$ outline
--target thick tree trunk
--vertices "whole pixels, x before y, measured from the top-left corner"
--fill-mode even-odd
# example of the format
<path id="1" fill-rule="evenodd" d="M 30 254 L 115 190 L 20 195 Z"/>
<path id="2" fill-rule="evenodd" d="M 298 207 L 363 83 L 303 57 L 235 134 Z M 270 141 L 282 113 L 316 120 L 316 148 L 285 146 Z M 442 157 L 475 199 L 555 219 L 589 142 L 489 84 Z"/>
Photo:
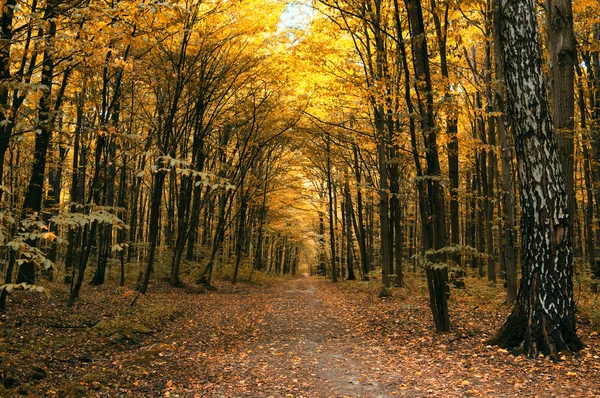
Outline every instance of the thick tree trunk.
<path id="1" fill-rule="evenodd" d="M 13 249 L 9 249 L 9 255 L 8 253 L 9 258 L 7 271 L 6 271 L 4 283 L 8 284 L 12 283 L 13 277 L 13 272 L 16 262 L 17 251 L 16 253 Z M 6 300 L 9 292 L 5 289 L 1 289 L 0 292 L 0 314 L 6 310 Z"/>
<path id="2" fill-rule="evenodd" d="M 583 347 L 576 333 L 575 306 L 573 295 L 573 270 L 572 245 L 567 195 L 558 151 L 554 139 L 541 68 L 541 55 L 534 1 L 502 0 L 500 13 L 501 48 L 508 101 L 508 113 L 514 132 L 521 194 L 522 264 L 522 278 L 516 306 L 511 314 L 492 342 L 502 347 L 521 350 L 531 356 L 536 356 L 540 353 L 548 354 L 558 359 L 564 351 L 577 351 Z"/>

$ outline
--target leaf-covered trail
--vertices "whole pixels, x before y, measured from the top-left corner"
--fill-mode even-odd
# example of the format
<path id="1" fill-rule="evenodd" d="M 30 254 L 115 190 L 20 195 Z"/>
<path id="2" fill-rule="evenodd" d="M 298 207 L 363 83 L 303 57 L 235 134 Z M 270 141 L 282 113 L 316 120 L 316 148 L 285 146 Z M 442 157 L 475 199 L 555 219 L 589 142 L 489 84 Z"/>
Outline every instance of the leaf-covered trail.
<path id="1" fill-rule="evenodd" d="M 309 278 L 293 280 L 270 290 L 271 301 L 256 338 L 242 343 L 230 352 L 219 354 L 219 360 L 210 361 L 212 375 L 223 375 L 222 379 L 217 377 L 211 387 L 214 395 L 235 396 L 242 395 L 246 392 L 248 396 L 264 395 L 341 396 L 386 396 L 385 391 L 370 375 L 378 370 L 369 368 L 360 358 L 364 354 L 359 336 L 353 335 L 353 331 L 349 326 L 326 301 L 326 297 L 317 293 L 314 283 Z"/>
<path id="2" fill-rule="evenodd" d="M 180 333 L 171 340 L 171 346 L 181 348 L 162 352 L 161 358 L 172 357 L 173 361 L 164 361 L 158 370 L 154 365 L 153 374 L 170 375 L 165 390 L 182 396 L 247 397 L 266 396 L 327 397 L 332 396 L 362 396 L 366 397 L 389 396 L 392 390 L 383 387 L 371 376 L 379 369 L 373 369 L 371 363 L 363 361 L 363 356 L 373 355 L 375 351 L 361 346 L 364 342 L 338 313 L 338 309 L 326 303 L 326 293 L 318 289 L 311 278 L 300 278 L 277 284 L 263 290 L 254 289 L 226 295 L 224 302 L 218 302 L 211 313 L 214 319 L 219 318 L 219 331 L 208 336 L 201 326 L 197 329 L 193 320 L 183 326 L 189 328 L 183 339 Z M 137 358 L 145 354 L 135 353 L 132 362 Z"/>
<path id="3" fill-rule="evenodd" d="M 465 290 L 453 290 L 450 300 L 452 331 L 446 334 L 435 334 L 426 298 L 426 286 L 417 279 L 409 281 L 410 288 L 393 289 L 393 298 L 377 299 L 378 281 L 333 283 L 319 278 L 301 277 L 296 279 L 272 281 L 265 285 L 241 284 L 234 286 L 224 281 L 216 281 L 216 290 L 203 293 L 191 286 L 177 289 L 161 283 L 153 284 L 151 293 L 140 298 L 134 310 L 129 305 L 135 292 L 131 289 L 106 286 L 87 290 L 73 310 L 63 306 L 68 296 L 68 286 L 55 283 L 51 300 L 19 291 L 11 296 L 10 312 L 0 316 L 0 358 L 6 366 L 2 367 L 4 386 L 0 383 L 0 396 L 22 395 L 56 397 L 157 397 L 168 396 L 191 397 L 448 397 L 481 396 L 505 397 L 596 396 L 600 388 L 599 327 L 592 320 L 581 317 L 578 327 L 587 349 L 556 364 L 544 358 L 531 360 L 485 344 L 511 310 L 502 303 L 502 289 L 488 286 L 484 281 L 469 279 Z M 7 374 L 15 381 L 7 387 Z"/>
<path id="4" fill-rule="evenodd" d="M 191 296 L 190 304 L 199 317 L 174 325 L 170 336 L 153 336 L 169 343 L 168 348 L 139 367 L 135 359 L 147 358 L 145 353 L 157 349 L 153 344 L 131 353 L 128 360 L 119 355 L 112 363 L 125 363 L 127 369 L 141 375 L 130 391 L 134 394 L 156 392 L 169 395 L 211 397 L 327 397 L 532 396 L 594 396 L 600 389 L 596 334 L 586 337 L 590 347 L 582 354 L 557 364 L 544 359 L 532 360 L 510 354 L 484 344 L 506 315 L 491 311 L 464 311 L 459 301 L 453 305 L 458 310 L 454 317 L 457 325 L 452 333 L 444 335 L 433 334 L 428 309 L 420 293 L 403 290 L 406 298 L 381 300 L 362 291 L 310 278 L 300 278 L 266 287 L 244 287 L 234 292 Z M 200 307 L 197 300 L 205 302 Z"/>

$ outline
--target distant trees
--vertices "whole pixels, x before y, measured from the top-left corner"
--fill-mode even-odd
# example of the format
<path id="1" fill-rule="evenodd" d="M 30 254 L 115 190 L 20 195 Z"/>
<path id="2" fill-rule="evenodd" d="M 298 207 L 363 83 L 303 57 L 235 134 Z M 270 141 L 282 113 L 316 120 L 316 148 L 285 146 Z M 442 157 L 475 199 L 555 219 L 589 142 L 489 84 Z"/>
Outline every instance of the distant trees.
<path id="1" fill-rule="evenodd" d="M 119 262 L 119 284 L 136 272 L 131 260 L 147 265 L 139 278 L 139 290 L 145 291 L 166 246 L 172 255 L 169 281 L 179 286 L 182 261 L 203 260 L 208 246 L 215 254 L 236 247 L 234 282 L 240 269 L 275 267 L 279 272 L 296 272 L 299 262 L 298 240 L 270 228 L 279 215 L 270 216 L 268 198 L 284 172 L 277 155 L 300 114 L 290 97 L 284 64 L 273 61 L 281 55 L 275 48 L 289 39 L 276 31 L 281 5 L 264 4 L 225 7 L 220 2 L 154 3 L 115 1 L 107 8 L 92 1 L 72 5 L 50 0 L 41 2 L 7 3 L 2 10 L 0 117 L 0 176 L 2 180 L 2 237 L 8 245 L 2 265 L 7 286 L 14 282 L 33 284 L 43 268 L 56 269 L 71 286 L 69 305 L 74 304 L 88 275 L 95 286 L 103 284 L 114 260 Z M 91 261 L 94 273 L 85 275 Z M 260 175 L 268 162 L 267 175 Z M 2 289 L 2 304 L 8 290 Z"/>

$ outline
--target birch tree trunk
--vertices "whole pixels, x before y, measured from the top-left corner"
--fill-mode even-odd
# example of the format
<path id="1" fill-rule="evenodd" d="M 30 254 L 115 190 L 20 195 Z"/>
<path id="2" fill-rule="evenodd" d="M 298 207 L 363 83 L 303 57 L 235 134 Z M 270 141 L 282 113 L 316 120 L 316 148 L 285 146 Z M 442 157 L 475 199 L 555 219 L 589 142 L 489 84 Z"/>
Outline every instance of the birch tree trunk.
<path id="1" fill-rule="evenodd" d="M 492 342 L 500 347 L 521 350 L 530 356 L 537 356 L 540 352 L 558 358 L 562 352 L 577 351 L 583 347 L 576 333 L 575 304 L 573 297 L 573 270 L 572 245 L 567 195 L 559 156 L 552 129 L 552 122 L 542 76 L 540 47 L 534 0 L 502 0 L 499 20 L 504 76 L 507 92 L 507 113 L 513 128 L 521 194 L 522 266 L 522 278 L 515 308 Z"/>

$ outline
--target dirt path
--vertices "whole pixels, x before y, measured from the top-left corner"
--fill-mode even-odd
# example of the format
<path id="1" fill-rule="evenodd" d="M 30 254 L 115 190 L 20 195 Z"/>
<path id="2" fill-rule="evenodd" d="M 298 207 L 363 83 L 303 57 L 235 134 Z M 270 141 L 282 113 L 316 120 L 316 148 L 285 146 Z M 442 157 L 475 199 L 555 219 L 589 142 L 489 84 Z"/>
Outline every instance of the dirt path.
<path id="1" fill-rule="evenodd" d="M 559 395 L 581 397 L 594 396 L 600 386 L 597 382 L 597 352 L 593 349 L 557 365 L 543 359 L 532 361 L 485 345 L 485 341 L 501 322 L 501 317 L 490 313 L 457 315 L 455 331 L 446 335 L 434 334 L 426 305 L 416 292 L 403 292 L 409 296 L 386 301 L 319 280 L 299 278 L 267 287 L 245 287 L 237 290 L 190 296 L 185 316 L 138 348 L 116 354 L 95 366 L 109 371 L 118 382 L 105 394 L 100 390 L 97 395 L 115 396 L 119 393 L 136 396 L 229 397 L 459 397 L 467 396 L 531 397 Z M 477 318 L 488 325 L 472 321 Z"/>
<path id="2" fill-rule="evenodd" d="M 393 396 L 392 389 L 381 385 L 376 379 L 377 365 L 363 359 L 374 354 L 371 348 L 361 346 L 366 343 L 356 335 L 355 331 L 340 314 L 340 308 L 326 301 L 328 293 L 321 290 L 325 282 L 303 277 L 265 287 L 245 287 L 229 292 L 220 291 L 203 295 L 190 295 L 184 315 L 164 330 L 149 337 L 141 346 L 114 353 L 105 359 L 98 359 L 79 376 L 89 388 L 96 386 L 96 396 L 115 396 L 119 394 L 138 396 L 224 397 L 382 397 Z"/>
<path id="3" fill-rule="evenodd" d="M 210 395 L 217 396 L 300 396 L 311 397 L 324 396 L 383 397 L 391 395 L 370 376 L 375 371 L 359 360 L 360 350 L 354 337 L 352 328 L 326 303 L 310 278 L 291 280 L 268 291 L 270 306 L 255 335 L 255 339 L 241 342 L 220 353 L 210 361 L 209 375 L 213 376 Z"/>

